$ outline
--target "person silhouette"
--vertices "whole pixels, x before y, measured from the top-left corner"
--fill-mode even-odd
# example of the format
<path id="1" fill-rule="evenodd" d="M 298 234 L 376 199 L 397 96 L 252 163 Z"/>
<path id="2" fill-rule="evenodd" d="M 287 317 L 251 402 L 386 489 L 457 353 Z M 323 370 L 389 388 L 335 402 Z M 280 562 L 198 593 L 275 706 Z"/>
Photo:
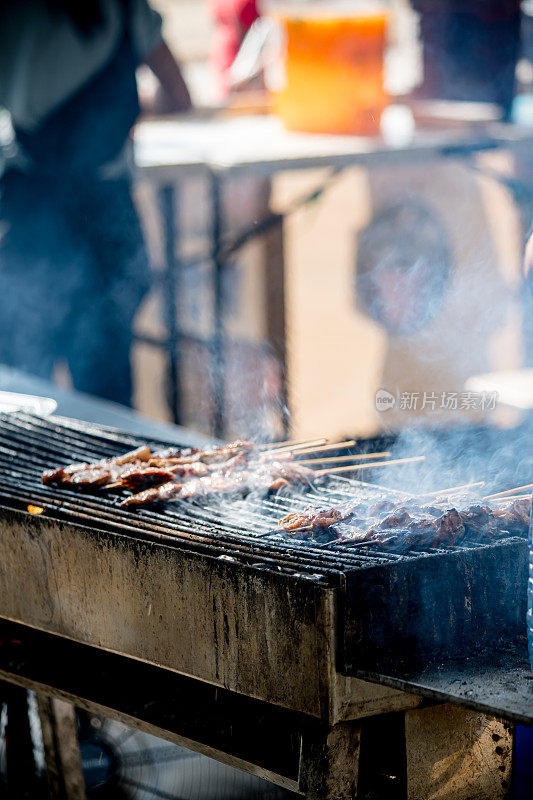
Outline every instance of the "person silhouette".
<path id="1" fill-rule="evenodd" d="M 131 130 L 140 112 L 135 70 L 143 62 L 153 70 L 168 98 L 167 106 L 181 112 L 190 108 L 191 100 L 179 67 L 162 38 L 160 16 L 143 0 L 5 0 L 0 8 L 0 105 L 10 112 L 14 135 L 14 154 L 7 160 L 0 185 L 0 362 L 49 379 L 58 360 L 66 360 L 76 389 L 129 405 L 132 392 L 130 357 L 133 318 L 149 285 L 149 267 L 140 224 L 132 199 L 130 170 Z"/>

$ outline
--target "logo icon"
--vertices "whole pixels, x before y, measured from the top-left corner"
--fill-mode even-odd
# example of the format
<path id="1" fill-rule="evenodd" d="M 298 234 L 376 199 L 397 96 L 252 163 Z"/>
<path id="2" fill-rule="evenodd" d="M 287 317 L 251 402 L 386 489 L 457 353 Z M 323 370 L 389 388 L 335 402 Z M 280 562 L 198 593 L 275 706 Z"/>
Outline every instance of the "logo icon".
<path id="1" fill-rule="evenodd" d="M 388 391 L 384 389 L 380 389 L 376 392 L 375 399 L 375 407 L 379 412 L 383 412 L 392 409 L 396 404 L 396 400 L 395 396 Z"/>

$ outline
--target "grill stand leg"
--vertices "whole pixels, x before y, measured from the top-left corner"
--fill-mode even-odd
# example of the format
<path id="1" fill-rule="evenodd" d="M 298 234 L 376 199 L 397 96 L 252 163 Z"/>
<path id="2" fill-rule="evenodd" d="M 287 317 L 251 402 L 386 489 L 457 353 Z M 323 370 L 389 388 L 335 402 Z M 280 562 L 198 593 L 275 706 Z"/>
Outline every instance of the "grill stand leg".
<path id="1" fill-rule="evenodd" d="M 167 384 L 167 397 L 174 424 L 179 424 L 181 420 L 180 371 L 180 341 L 177 314 L 177 300 L 180 290 L 180 265 L 176 256 L 177 238 L 177 189 L 175 185 L 163 185 L 159 191 L 159 202 L 163 223 L 166 267 L 163 279 L 163 299 L 164 315 L 168 332 L 167 345 L 168 361 Z"/>
<path id="2" fill-rule="evenodd" d="M 360 726 L 355 723 L 340 723 L 332 727 L 322 728 L 303 736 L 300 764 L 299 790 L 309 800 L 350 800 L 357 796 L 358 784 L 360 740 Z"/>
<path id="3" fill-rule="evenodd" d="M 7 800 L 46 800 L 46 787 L 39 778 L 34 756 L 34 747 L 31 734 L 28 703 L 28 693 L 25 689 L 6 684 L 1 684 L 2 700 L 6 702 L 8 718 L 6 730 L 6 762 Z"/>
<path id="4" fill-rule="evenodd" d="M 213 432 L 216 437 L 221 439 L 224 435 L 227 421 L 225 403 L 226 341 L 224 325 L 224 278 L 226 266 L 222 251 L 223 221 L 222 176 L 215 170 L 211 170 L 210 177 L 212 227 L 211 235 L 212 241 L 213 284 L 214 294 L 214 327 L 212 347 L 213 391 L 214 412 L 213 417 Z"/>
<path id="5" fill-rule="evenodd" d="M 44 745 L 46 768 L 50 796 L 55 799 L 62 800 L 85 800 L 86 796 L 78 740 L 74 706 L 61 700 L 38 695 L 38 708 Z"/>
<path id="6" fill-rule="evenodd" d="M 489 716 L 447 704 L 405 712 L 405 726 L 407 769 L 407 800 L 477 800 L 499 800 L 510 797 L 512 793 L 512 763 L 514 726 Z"/>

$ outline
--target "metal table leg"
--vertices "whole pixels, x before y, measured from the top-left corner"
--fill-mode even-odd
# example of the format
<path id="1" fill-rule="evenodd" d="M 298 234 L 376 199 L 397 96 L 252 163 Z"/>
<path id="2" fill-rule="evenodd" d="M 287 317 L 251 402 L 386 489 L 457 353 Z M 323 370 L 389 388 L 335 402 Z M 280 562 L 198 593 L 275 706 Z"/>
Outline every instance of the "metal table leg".
<path id="1" fill-rule="evenodd" d="M 211 207 L 210 255 L 213 269 L 214 326 L 211 347 L 213 394 L 213 407 L 212 430 L 217 439 L 223 437 L 227 427 L 225 382 L 226 362 L 226 345 L 224 327 L 224 275 L 228 256 L 237 251 L 249 240 L 279 227 L 283 218 L 277 214 L 270 215 L 263 225 L 252 225 L 227 248 L 223 243 L 224 215 L 222 194 L 223 182 L 223 173 L 212 168 L 209 172 Z M 180 285 L 180 262 L 176 255 L 178 233 L 176 223 L 178 204 L 175 184 L 166 184 L 159 189 L 159 204 L 163 222 L 166 268 L 163 278 L 163 305 L 168 334 L 166 345 L 168 357 L 168 401 L 174 423 L 180 424 L 181 395 L 179 382 L 180 350 L 180 333 L 177 318 L 177 301 Z M 282 387 L 281 408 L 283 429 L 286 433 L 289 427 L 286 390 L 283 292 L 269 282 L 269 307 L 276 306 L 277 314 L 275 320 L 271 315 L 267 321 L 268 335 L 282 366 Z M 282 271 L 275 270 L 275 279 L 282 279 Z"/>
<path id="2" fill-rule="evenodd" d="M 25 689 L 15 686 L 7 685 L 3 688 L 2 695 L 7 703 L 8 720 L 6 730 L 6 766 L 7 800 L 45 800 L 47 794 L 46 787 L 39 778 L 35 761 L 29 716 L 28 699 L 28 693 Z"/>
<path id="3" fill-rule="evenodd" d="M 266 324 L 267 330 L 267 340 L 273 351 L 279 364 L 281 381 L 279 398 L 280 406 L 280 413 L 283 435 L 288 438 L 290 426 L 290 417 L 288 404 L 286 327 L 285 290 L 285 269 L 283 247 L 283 219 L 282 215 L 277 215 L 277 224 L 264 234 L 265 262 L 265 301 L 267 312 Z M 265 199 L 267 204 L 270 200 L 270 186 Z"/>
<path id="4" fill-rule="evenodd" d="M 354 721 L 322 728 L 303 738 L 301 754 L 299 782 L 299 789 L 305 796 L 307 800 L 351 800 L 357 796 L 358 788 L 360 738 L 360 725 Z"/>
<path id="5" fill-rule="evenodd" d="M 168 364 L 167 387 L 168 401 L 174 424 L 180 424 L 180 407 L 181 403 L 179 365 L 180 360 L 179 345 L 179 331 L 177 317 L 177 304 L 176 299 L 179 293 L 179 279 L 180 265 L 176 257 L 177 237 L 176 221 L 177 207 L 176 186 L 171 184 L 162 186 L 159 190 L 159 202 L 163 223 L 166 268 L 163 278 L 163 311 L 168 332 L 167 345 Z"/>
<path id="6" fill-rule="evenodd" d="M 80 755 L 74 706 L 59 699 L 38 695 L 37 701 L 45 755 L 46 767 L 50 796 L 59 800 L 86 800 L 85 785 Z"/>
<path id="7" fill-rule="evenodd" d="M 222 438 L 226 427 L 225 410 L 225 353 L 223 284 L 225 263 L 222 250 L 223 220 L 222 193 L 222 176 L 215 170 L 210 170 L 211 205 L 211 255 L 213 267 L 214 307 L 214 328 L 212 344 L 213 384 L 214 405 L 213 422 L 213 433 L 218 438 Z"/>

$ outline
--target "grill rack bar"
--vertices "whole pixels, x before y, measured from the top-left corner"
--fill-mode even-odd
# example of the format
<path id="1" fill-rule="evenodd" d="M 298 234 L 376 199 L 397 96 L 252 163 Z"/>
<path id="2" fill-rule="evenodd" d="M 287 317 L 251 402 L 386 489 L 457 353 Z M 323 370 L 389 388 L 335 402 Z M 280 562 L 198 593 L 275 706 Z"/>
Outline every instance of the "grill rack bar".
<path id="1" fill-rule="evenodd" d="M 316 571 L 318 566 L 312 557 L 312 550 L 307 545 L 296 542 L 281 547 L 276 543 L 261 540 L 259 548 L 257 538 L 237 529 L 233 535 L 226 529 L 222 531 L 200 517 L 181 518 L 177 526 L 170 527 L 168 515 L 151 513 L 150 517 L 157 516 L 158 522 L 144 520 L 113 506 L 103 508 L 98 498 L 88 498 L 69 491 L 67 498 L 59 497 L 46 487 L 40 487 L 41 491 L 26 483 L 16 479 L 2 476 L 2 481 L 9 490 L 0 489 L 0 499 L 14 501 L 23 508 L 29 504 L 44 507 L 49 515 L 72 519 L 103 529 L 118 528 L 125 533 L 141 536 L 145 534 L 175 545 L 184 540 L 215 546 L 222 552 L 230 551 L 230 555 L 249 556 L 260 555 L 262 560 L 301 571 Z M 321 567 L 331 573 L 342 574 L 337 568 L 338 558 L 329 555 L 321 558 Z M 367 560 L 348 555 L 343 566 L 361 567 Z M 389 562 L 399 557 L 394 554 L 387 554 L 382 558 L 371 557 L 372 563 Z M 274 554 L 274 560 L 268 557 L 269 552 Z"/>
<path id="2" fill-rule="evenodd" d="M 240 543 L 209 539 L 192 527 L 192 532 L 152 524 L 140 526 L 135 521 L 124 521 L 106 512 L 98 511 L 98 515 L 88 514 L 89 509 L 71 502 L 67 503 L 55 500 L 52 515 L 61 518 L 69 518 L 97 529 L 121 532 L 127 535 L 133 535 L 137 538 L 148 538 L 174 545 L 183 542 L 206 545 L 211 555 L 239 556 L 239 560 L 250 559 L 254 554 L 254 549 L 249 540 L 244 540 Z M 261 560 L 274 566 L 298 571 L 315 570 L 316 566 L 310 561 L 271 549 L 275 554 L 275 558 L 268 558 L 269 549 L 265 547 L 261 553 Z M 1 491 L 0 499 L 14 501 L 23 508 L 27 503 L 27 494 L 14 489 L 9 492 Z M 35 503 L 47 505 L 50 499 L 36 496 Z M 328 574 L 343 574 L 330 566 Z"/>

